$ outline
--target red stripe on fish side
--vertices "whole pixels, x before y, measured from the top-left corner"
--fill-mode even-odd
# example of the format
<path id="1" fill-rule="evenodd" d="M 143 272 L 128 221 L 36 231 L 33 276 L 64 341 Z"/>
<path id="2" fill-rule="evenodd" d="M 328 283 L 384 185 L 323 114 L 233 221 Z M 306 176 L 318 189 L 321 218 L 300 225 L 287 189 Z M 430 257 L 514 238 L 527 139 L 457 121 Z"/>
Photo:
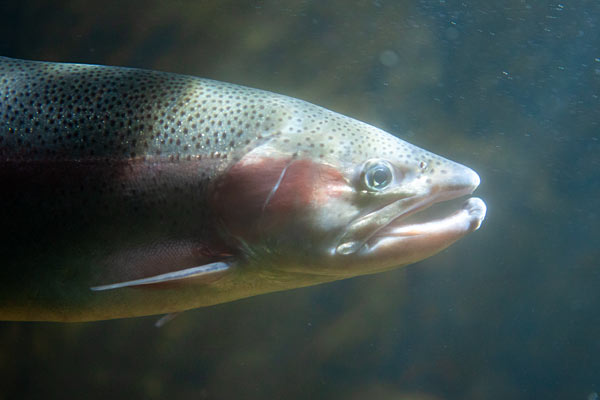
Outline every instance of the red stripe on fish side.
<path id="1" fill-rule="evenodd" d="M 229 232 L 250 241 L 261 231 L 270 233 L 288 229 L 309 229 L 311 211 L 330 198 L 339 196 L 348 185 L 340 172 L 331 166 L 306 159 L 293 160 L 289 158 L 284 159 L 261 158 L 256 160 L 242 161 L 230 168 L 217 184 L 213 197 L 214 207 Z"/>

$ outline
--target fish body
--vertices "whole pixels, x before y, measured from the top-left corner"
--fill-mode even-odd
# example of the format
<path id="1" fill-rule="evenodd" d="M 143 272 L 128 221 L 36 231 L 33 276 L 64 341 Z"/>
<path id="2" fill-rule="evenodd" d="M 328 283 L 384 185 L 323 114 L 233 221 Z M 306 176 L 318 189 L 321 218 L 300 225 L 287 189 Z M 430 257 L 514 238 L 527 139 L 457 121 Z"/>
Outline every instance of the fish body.
<path id="1" fill-rule="evenodd" d="M 86 321 L 174 312 L 221 303 L 258 294 L 305 286 L 386 270 L 415 262 L 438 252 L 482 224 L 486 205 L 478 198 L 470 198 L 455 214 L 438 220 L 408 223 L 406 218 L 436 203 L 469 194 L 479 185 L 479 176 L 472 170 L 403 141 L 375 127 L 309 103 L 286 96 L 207 79 L 129 68 L 27 61 L 0 57 L 0 320 Z"/>

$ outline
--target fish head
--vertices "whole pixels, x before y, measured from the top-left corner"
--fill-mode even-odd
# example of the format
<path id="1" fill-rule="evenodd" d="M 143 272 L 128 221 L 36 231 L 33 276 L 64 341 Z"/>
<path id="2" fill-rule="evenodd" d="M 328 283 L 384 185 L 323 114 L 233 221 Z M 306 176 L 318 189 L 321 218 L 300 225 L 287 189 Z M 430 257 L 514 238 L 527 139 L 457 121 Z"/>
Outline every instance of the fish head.
<path id="1" fill-rule="evenodd" d="M 289 272 L 322 275 L 337 279 L 387 270 L 419 261 L 442 250 L 466 234 L 477 229 L 485 216 L 485 204 L 480 199 L 470 198 L 455 214 L 439 219 L 411 222 L 411 216 L 420 213 L 431 205 L 471 194 L 479 184 L 479 177 L 473 170 L 410 144 L 380 129 L 356 120 L 324 110 L 293 119 L 260 144 L 242 155 L 217 179 L 212 198 L 214 212 L 218 217 L 223 235 L 234 241 L 245 259 L 255 264 Z"/>

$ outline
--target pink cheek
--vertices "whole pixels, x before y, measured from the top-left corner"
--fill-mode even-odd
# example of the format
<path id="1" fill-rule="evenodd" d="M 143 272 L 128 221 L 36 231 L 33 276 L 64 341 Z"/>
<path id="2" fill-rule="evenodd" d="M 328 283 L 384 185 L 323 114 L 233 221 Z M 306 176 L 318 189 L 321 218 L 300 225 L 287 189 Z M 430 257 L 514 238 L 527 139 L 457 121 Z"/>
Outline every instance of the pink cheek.
<path id="1" fill-rule="evenodd" d="M 347 190 L 347 183 L 341 174 L 333 167 L 308 160 L 271 159 L 264 158 L 250 163 L 241 161 L 229 169 L 216 185 L 212 199 L 212 206 L 229 233 L 250 242 L 254 242 L 264 236 L 287 230 L 303 231 L 310 228 L 310 220 L 311 210 L 322 205 L 334 197 L 339 196 Z"/>

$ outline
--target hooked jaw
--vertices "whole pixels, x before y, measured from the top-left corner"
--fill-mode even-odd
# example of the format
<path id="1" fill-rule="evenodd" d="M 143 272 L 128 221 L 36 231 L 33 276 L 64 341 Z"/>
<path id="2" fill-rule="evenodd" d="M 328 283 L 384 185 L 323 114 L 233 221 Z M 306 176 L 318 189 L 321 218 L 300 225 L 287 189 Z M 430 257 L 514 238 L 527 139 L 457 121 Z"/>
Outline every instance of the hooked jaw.
<path id="1" fill-rule="evenodd" d="M 467 234 L 479 228 L 486 214 L 486 205 L 480 198 L 471 198 L 464 202 L 460 209 L 448 216 L 438 219 L 416 223 L 408 223 L 406 220 L 408 216 L 416 214 L 436 203 L 447 201 L 472 193 L 480 183 L 480 177 L 472 170 L 456 163 L 450 172 L 437 184 L 432 184 L 428 193 L 398 200 L 371 214 L 363 217 L 361 223 L 366 226 L 381 222 L 381 215 L 378 219 L 377 214 L 395 214 L 392 218 L 388 218 L 385 224 L 375 227 L 368 236 L 359 242 L 355 241 L 350 246 L 347 240 L 342 239 L 336 250 L 337 255 L 353 255 L 359 264 L 366 268 L 363 273 L 375 272 L 413 263 L 428 257 L 444 249 Z"/>
<path id="2" fill-rule="evenodd" d="M 391 224 L 374 235 L 361 249 L 358 255 L 362 258 L 376 260 L 384 264 L 390 261 L 397 261 L 399 265 L 404 265 L 419 261 L 432 255 L 446 248 L 467 234 L 479 228 L 486 214 L 486 204 L 479 198 L 474 197 L 467 200 L 458 211 L 444 218 L 422 223 L 403 225 Z"/>

